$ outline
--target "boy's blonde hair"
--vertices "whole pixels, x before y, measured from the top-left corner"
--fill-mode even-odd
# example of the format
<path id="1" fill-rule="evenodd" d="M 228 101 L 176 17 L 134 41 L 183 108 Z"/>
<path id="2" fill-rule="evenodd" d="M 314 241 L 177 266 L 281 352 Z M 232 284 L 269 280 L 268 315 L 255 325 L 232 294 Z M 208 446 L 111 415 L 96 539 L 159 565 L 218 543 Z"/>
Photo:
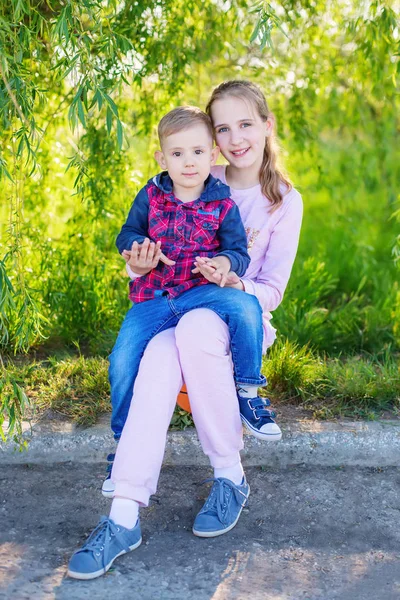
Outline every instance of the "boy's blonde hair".
<path id="1" fill-rule="evenodd" d="M 276 210 L 282 203 L 284 193 L 292 189 L 292 185 L 289 179 L 282 169 L 277 167 L 278 152 L 274 134 L 266 137 L 263 159 L 259 175 L 262 193 L 269 199 L 272 205 L 272 210 Z M 257 111 L 262 120 L 266 121 L 270 115 L 273 116 L 268 106 L 264 95 L 259 87 L 251 82 L 246 80 L 231 80 L 222 83 L 214 89 L 212 93 L 206 108 L 206 112 L 211 116 L 212 106 L 215 101 L 231 96 L 250 102 Z M 286 189 L 283 194 L 281 188 L 282 182 Z"/>
<path id="2" fill-rule="evenodd" d="M 169 136 L 173 134 L 190 128 L 199 124 L 202 124 L 206 127 L 212 142 L 213 138 L 213 129 L 210 117 L 204 112 L 197 107 L 193 106 L 182 106 L 174 109 L 167 113 L 160 121 L 158 127 L 158 133 L 160 144 Z"/>

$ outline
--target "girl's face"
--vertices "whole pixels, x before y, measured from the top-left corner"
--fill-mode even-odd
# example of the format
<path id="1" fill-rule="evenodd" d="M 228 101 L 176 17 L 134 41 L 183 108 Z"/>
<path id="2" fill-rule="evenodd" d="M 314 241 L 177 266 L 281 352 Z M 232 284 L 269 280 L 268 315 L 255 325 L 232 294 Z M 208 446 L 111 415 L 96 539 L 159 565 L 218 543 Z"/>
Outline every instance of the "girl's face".
<path id="1" fill-rule="evenodd" d="M 216 143 L 223 155 L 232 167 L 240 169 L 260 168 L 262 162 L 266 136 L 270 135 L 273 123 L 272 118 L 263 121 L 259 115 L 257 109 L 249 102 L 233 96 L 226 96 L 212 103 L 211 113 L 216 139 Z"/>

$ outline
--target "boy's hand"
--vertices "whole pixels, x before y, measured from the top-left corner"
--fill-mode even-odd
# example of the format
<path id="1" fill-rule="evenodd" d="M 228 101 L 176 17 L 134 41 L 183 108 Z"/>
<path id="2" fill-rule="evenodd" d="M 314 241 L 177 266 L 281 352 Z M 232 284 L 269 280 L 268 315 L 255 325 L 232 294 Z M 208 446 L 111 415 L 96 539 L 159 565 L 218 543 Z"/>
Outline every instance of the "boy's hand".
<path id="1" fill-rule="evenodd" d="M 148 273 L 157 266 L 158 262 L 160 261 L 167 265 L 172 266 L 176 262 L 166 257 L 161 250 L 161 242 L 159 241 L 156 243 L 152 242 L 146 237 L 142 244 L 138 244 L 138 242 L 134 241 L 130 251 L 124 250 L 121 255 L 132 270 L 135 273 L 142 276 Z"/>
<path id="2" fill-rule="evenodd" d="M 224 256 L 217 256 L 213 258 L 203 257 L 196 257 L 194 264 L 195 268 L 191 271 L 194 273 L 200 273 L 209 281 L 223 287 L 226 285 L 231 266 L 231 263 L 228 257 Z"/>

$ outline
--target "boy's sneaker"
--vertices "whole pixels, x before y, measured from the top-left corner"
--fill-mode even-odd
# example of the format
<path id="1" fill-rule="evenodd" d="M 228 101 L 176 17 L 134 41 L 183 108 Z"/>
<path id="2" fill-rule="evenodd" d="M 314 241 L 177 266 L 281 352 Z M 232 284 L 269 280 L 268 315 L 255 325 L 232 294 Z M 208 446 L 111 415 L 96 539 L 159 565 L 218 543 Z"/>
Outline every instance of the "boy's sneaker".
<path id="1" fill-rule="evenodd" d="M 279 441 L 282 436 L 282 432 L 280 428 L 274 420 L 275 413 L 265 408 L 270 405 L 270 401 L 266 398 L 257 397 L 255 398 L 244 398 L 238 395 L 241 419 L 247 430 L 253 435 L 259 439 L 266 441 Z"/>
<path id="2" fill-rule="evenodd" d="M 241 512 L 247 501 L 250 492 L 250 488 L 244 475 L 242 484 L 236 485 L 232 481 L 225 478 L 214 478 L 208 479 L 203 482 L 213 481 L 214 483 L 209 495 L 203 507 L 197 515 L 194 522 L 193 528 L 193 532 L 196 536 L 203 537 L 215 537 L 223 534 L 229 531 L 235 526 L 239 519 Z"/>
<path id="3" fill-rule="evenodd" d="M 134 528 L 129 529 L 117 524 L 110 518 L 103 516 L 89 537 L 86 543 L 78 550 L 74 553 L 69 562 L 67 575 L 76 579 L 86 580 L 93 579 L 102 575 L 109 570 L 113 562 L 117 557 L 135 549 L 140 545 L 142 541 L 139 518 Z"/>
<path id="4" fill-rule="evenodd" d="M 115 454 L 109 454 L 107 457 L 108 464 L 106 470 L 107 476 L 102 485 L 102 495 L 108 498 L 112 498 L 115 490 L 115 485 L 111 479 L 111 473 L 115 456 Z"/>

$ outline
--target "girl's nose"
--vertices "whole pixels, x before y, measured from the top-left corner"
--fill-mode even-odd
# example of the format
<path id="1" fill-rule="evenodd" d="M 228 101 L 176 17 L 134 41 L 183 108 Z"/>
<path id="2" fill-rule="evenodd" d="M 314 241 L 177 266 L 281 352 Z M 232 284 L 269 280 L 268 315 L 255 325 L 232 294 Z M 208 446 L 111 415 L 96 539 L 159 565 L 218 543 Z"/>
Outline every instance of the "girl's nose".
<path id="1" fill-rule="evenodd" d="M 243 134 L 241 130 L 237 130 L 239 131 L 231 131 L 231 135 L 230 138 L 231 144 L 236 145 L 242 143 L 243 139 Z"/>

